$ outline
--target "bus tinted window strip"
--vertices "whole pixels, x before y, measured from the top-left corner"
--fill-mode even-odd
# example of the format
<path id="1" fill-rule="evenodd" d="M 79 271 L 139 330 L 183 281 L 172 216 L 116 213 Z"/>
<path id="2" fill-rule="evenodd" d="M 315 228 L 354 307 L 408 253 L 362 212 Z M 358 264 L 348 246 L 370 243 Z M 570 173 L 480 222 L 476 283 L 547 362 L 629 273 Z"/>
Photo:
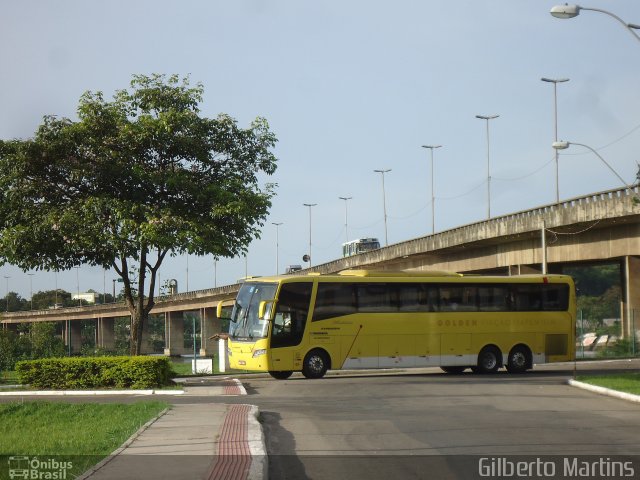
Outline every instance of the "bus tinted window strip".
<path id="1" fill-rule="evenodd" d="M 568 299 L 568 286 L 561 284 L 517 284 L 513 285 L 405 283 L 395 284 L 375 283 L 371 284 L 357 282 L 353 283 L 319 283 L 313 321 L 360 312 L 367 313 L 386 313 L 420 311 L 438 311 L 442 312 L 457 311 L 499 312 L 516 311 L 561 311 L 567 309 Z M 484 289 L 491 289 L 490 293 L 481 297 L 480 292 Z"/>

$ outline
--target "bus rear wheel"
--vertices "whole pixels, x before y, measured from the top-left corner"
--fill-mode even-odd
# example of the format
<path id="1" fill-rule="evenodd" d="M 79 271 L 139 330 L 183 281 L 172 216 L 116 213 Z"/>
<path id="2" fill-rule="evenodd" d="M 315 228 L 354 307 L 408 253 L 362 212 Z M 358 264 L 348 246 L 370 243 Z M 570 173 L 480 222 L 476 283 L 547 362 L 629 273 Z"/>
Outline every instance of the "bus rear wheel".
<path id="1" fill-rule="evenodd" d="M 477 365 L 479 373 L 495 373 L 500 368 L 502 361 L 502 356 L 500 352 L 496 347 L 490 346 L 485 346 L 480 352 L 478 356 L 478 363 Z"/>
<path id="2" fill-rule="evenodd" d="M 292 375 L 293 371 L 269 371 L 268 373 L 274 378 L 280 380 L 284 380 L 288 378 Z"/>
<path id="3" fill-rule="evenodd" d="M 311 350 L 305 357 L 303 363 L 302 372 L 305 377 L 311 379 L 315 379 L 322 378 L 325 374 L 329 367 L 329 361 L 326 353 L 321 350 Z"/>
<path id="4" fill-rule="evenodd" d="M 468 367 L 458 366 L 451 366 L 443 367 L 445 366 L 439 368 L 441 368 L 445 373 L 452 374 L 460 374 L 464 372 L 464 370 Z"/>
<path id="5" fill-rule="evenodd" d="M 509 373 L 513 373 L 517 374 L 526 372 L 527 368 L 531 368 L 531 354 L 528 348 L 523 345 L 517 345 L 510 351 L 507 362 L 507 370 Z"/>

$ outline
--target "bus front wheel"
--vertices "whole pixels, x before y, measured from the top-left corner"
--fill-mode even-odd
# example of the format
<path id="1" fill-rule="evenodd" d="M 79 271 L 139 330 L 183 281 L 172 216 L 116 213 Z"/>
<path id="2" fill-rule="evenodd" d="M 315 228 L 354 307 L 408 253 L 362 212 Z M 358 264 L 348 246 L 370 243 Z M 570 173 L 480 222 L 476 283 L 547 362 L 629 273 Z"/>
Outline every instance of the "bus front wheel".
<path id="1" fill-rule="evenodd" d="M 311 379 L 315 379 L 322 378 L 325 374 L 329 367 L 329 361 L 326 353 L 321 350 L 312 350 L 305 356 L 303 364 L 302 372 L 305 377 Z"/>
<path id="2" fill-rule="evenodd" d="M 495 373 L 500 368 L 502 361 L 502 356 L 500 352 L 496 347 L 492 346 L 485 346 L 480 352 L 478 356 L 478 362 L 477 366 L 480 373 Z"/>
<path id="3" fill-rule="evenodd" d="M 269 371 L 269 374 L 274 378 L 279 380 L 283 380 L 287 379 L 291 376 L 293 372 L 291 371 Z"/>

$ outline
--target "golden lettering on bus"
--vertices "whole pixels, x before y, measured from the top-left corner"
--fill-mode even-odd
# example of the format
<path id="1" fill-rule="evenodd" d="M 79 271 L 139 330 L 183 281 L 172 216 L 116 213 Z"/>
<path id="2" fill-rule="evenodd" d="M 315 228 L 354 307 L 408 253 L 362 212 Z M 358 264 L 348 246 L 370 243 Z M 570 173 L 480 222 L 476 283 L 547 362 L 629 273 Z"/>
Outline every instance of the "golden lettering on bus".
<path id="1" fill-rule="evenodd" d="M 478 323 L 477 319 L 471 319 L 468 318 L 464 319 L 459 319 L 455 320 L 445 319 L 447 320 L 438 319 L 437 324 L 440 327 L 477 327 Z"/>

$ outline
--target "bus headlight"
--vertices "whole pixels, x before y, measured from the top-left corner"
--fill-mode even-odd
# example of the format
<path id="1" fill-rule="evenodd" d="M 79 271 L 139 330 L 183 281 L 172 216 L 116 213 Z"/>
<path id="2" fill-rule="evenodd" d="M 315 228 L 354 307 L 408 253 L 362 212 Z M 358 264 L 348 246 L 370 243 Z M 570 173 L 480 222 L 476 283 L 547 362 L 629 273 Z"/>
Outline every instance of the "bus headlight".
<path id="1" fill-rule="evenodd" d="M 266 353 L 266 349 L 259 349 L 254 351 L 252 357 L 255 358 L 259 356 L 267 354 Z"/>

